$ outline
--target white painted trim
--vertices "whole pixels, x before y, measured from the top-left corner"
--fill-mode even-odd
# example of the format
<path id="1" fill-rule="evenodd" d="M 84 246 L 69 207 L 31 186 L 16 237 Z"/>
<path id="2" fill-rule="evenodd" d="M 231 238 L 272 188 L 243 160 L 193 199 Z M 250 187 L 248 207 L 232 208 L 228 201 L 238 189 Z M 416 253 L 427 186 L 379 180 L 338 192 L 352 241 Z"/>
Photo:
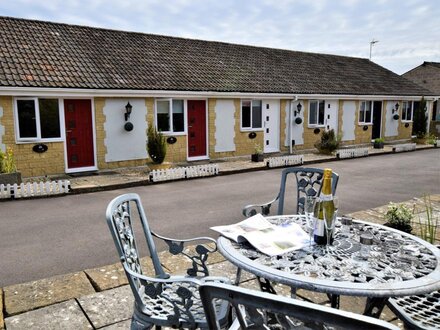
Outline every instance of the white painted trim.
<path id="1" fill-rule="evenodd" d="M 175 91 L 153 90 L 126 90 L 110 89 L 106 90 L 102 89 L 84 89 L 62 88 L 46 88 L 24 87 L 2 87 L 0 91 L 0 95 L 13 96 L 49 96 L 86 98 L 87 97 L 162 97 L 180 97 L 191 98 L 195 97 L 204 98 L 210 97 L 221 98 L 228 98 L 281 99 L 319 99 L 358 100 L 362 100 L 366 99 L 373 100 L 420 100 L 422 96 L 408 95 L 404 96 L 398 95 L 374 95 L 324 94 L 307 94 L 285 93 L 273 93 L 217 92 L 212 92 L 206 91 L 202 92 L 192 91 Z M 424 100 L 435 100 L 438 96 L 427 95 Z"/>
<path id="2" fill-rule="evenodd" d="M 164 131 L 162 132 L 164 136 L 176 136 L 187 135 L 187 100 L 184 98 L 171 97 L 167 98 L 156 98 L 154 101 L 154 124 L 157 130 L 158 125 L 157 120 L 157 102 L 160 101 L 168 101 L 169 103 L 169 125 L 170 131 Z M 173 100 L 182 100 L 183 102 L 184 126 L 184 130 L 180 132 L 175 132 L 172 130 L 173 126 Z"/>
<path id="3" fill-rule="evenodd" d="M 32 144 L 41 143 L 64 142 L 64 133 L 62 130 L 62 121 L 65 116 L 61 116 L 61 98 L 54 96 L 50 98 L 58 100 L 59 121 L 60 133 L 60 137 L 54 138 L 41 138 L 41 122 L 40 120 L 39 97 L 32 96 L 34 97 L 13 97 L 13 114 L 14 122 L 15 144 Z M 36 134 L 36 138 L 21 138 L 19 132 L 18 110 L 17 103 L 18 100 L 33 100 L 35 108 Z"/>
<path id="4" fill-rule="evenodd" d="M 358 119 L 358 125 L 373 125 L 373 115 L 374 103 L 373 105 L 374 100 L 362 100 L 359 104 L 359 108 L 357 109 Z M 370 105 L 370 121 L 361 121 L 360 114 L 362 107 L 362 102 L 365 102 L 366 105 L 368 101 Z"/>
<path id="5" fill-rule="evenodd" d="M 68 168 L 67 146 L 67 138 L 64 139 L 64 151 L 65 169 L 65 173 L 75 173 L 80 172 L 93 171 L 98 170 L 97 157 L 96 129 L 95 122 L 95 114 L 94 99 L 92 98 L 66 97 L 61 99 L 62 101 L 63 119 L 63 123 L 64 133 L 66 131 L 64 113 L 65 115 L 64 102 L 65 99 L 83 99 L 90 100 L 91 104 L 92 126 L 94 159 L 94 166 L 86 167 Z"/>
<path id="6" fill-rule="evenodd" d="M 289 94 L 292 96 L 297 96 L 299 101 L 306 100 L 320 99 L 323 100 L 366 100 L 364 99 L 375 101 L 400 100 L 416 100 L 414 101 L 420 100 L 423 96 L 405 95 L 407 96 L 397 95 L 371 95 L 367 94 L 363 95 L 335 94 Z M 425 100 L 433 100 L 435 96 L 424 96 Z"/>
<path id="7" fill-rule="evenodd" d="M 76 173 L 92 171 L 96 171 L 97 169 L 96 165 L 95 167 L 83 167 L 79 168 L 69 169 L 66 168 L 65 173 Z"/>
<path id="8" fill-rule="evenodd" d="M 209 156 L 207 155 L 205 156 L 189 157 L 187 159 L 188 161 L 192 161 L 207 160 L 209 159 Z"/>

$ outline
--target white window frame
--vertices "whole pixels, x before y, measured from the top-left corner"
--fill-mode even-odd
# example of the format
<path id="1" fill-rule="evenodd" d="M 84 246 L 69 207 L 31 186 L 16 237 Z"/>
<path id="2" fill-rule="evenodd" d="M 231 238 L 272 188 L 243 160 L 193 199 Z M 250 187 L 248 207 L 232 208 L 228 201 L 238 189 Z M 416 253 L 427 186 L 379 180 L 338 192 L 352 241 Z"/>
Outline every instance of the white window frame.
<path id="1" fill-rule="evenodd" d="M 260 131 L 264 130 L 263 117 L 263 104 L 262 99 L 242 99 L 240 103 L 240 127 L 241 131 Z M 261 104 L 261 127 L 252 127 L 253 119 L 252 105 L 254 101 L 260 102 Z M 243 102 L 251 102 L 250 111 L 250 127 L 243 127 Z"/>
<path id="2" fill-rule="evenodd" d="M 413 120 L 414 106 L 414 102 L 412 101 L 403 101 L 402 104 L 402 108 L 401 121 L 404 122 L 412 122 Z M 408 103 L 409 105 L 409 109 L 410 119 L 408 119 L 408 111 L 407 113 Z M 404 118 L 404 114 L 405 112 L 406 116 Z"/>
<path id="3" fill-rule="evenodd" d="M 325 100 L 309 100 L 308 105 L 308 127 L 313 127 L 311 128 L 320 127 L 325 127 Z M 311 109 L 312 103 L 316 103 L 317 104 L 316 108 L 317 110 L 317 114 L 316 119 L 317 117 L 317 123 L 311 123 Z M 324 108 L 323 106 L 324 111 L 323 122 L 321 123 L 319 123 L 319 106 L 322 101 L 324 104 Z"/>
<path id="4" fill-rule="evenodd" d="M 171 135 L 176 136 L 183 135 L 187 134 L 187 101 L 186 99 L 178 98 L 159 98 L 155 100 L 155 105 L 154 120 L 156 129 L 158 127 L 157 116 L 157 108 L 158 110 L 157 103 L 159 101 L 168 101 L 169 103 L 169 126 L 170 130 L 166 131 L 160 131 L 165 135 Z M 183 117 L 184 115 L 183 131 L 174 132 L 173 129 L 173 100 L 176 100 L 183 101 Z"/>
<path id="5" fill-rule="evenodd" d="M 361 125 L 372 125 L 373 123 L 373 101 L 369 100 L 364 100 L 359 103 L 358 119 L 358 123 Z M 364 109 L 364 118 L 361 118 L 362 109 L 362 105 L 363 103 L 367 104 L 367 102 L 370 106 L 370 117 L 369 121 L 366 121 L 365 118 L 366 111 Z"/>
<path id="6" fill-rule="evenodd" d="M 63 103 L 61 99 L 57 97 L 18 97 L 14 98 L 14 117 L 15 131 L 16 143 L 46 142 L 62 142 L 64 139 L 64 125 L 62 124 L 64 121 L 63 109 L 64 111 Z M 54 138 L 41 138 L 41 124 L 40 120 L 39 99 L 54 99 L 58 101 L 59 124 L 60 130 L 60 137 Z M 20 134 L 19 118 L 18 111 L 18 100 L 33 100 L 34 102 L 35 111 L 36 133 L 36 137 L 21 137 Z"/>

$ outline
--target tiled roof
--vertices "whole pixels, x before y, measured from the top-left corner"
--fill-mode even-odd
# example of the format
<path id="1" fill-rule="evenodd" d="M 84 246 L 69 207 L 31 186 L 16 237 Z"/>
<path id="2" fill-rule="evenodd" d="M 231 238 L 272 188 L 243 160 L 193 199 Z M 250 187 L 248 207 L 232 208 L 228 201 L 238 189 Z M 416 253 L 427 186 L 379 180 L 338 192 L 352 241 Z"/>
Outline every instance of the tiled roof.
<path id="1" fill-rule="evenodd" d="M 372 95 L 429 95 L 428 91 L 367 59 L 284 50 L 145 34 L 4 17 L 0 17 L 0 86 L 19 87 L 41 87 L 107 89 L 162 90 L 273 93 Z"/>
<path id="2" fill-rule="evenodd" d="M 440 63 L 438 62 L 426 62 L 426 60 L 423 64 L 423 65 L 437 67 L 435 68 L 440 68 Z"/>
<path id="3" fill-rule="evenodd" d="M 436 62 L 425 62 L 418 66 L 403 74 L 402 76 L 409 80 L 410 80 L 422 87 L 427 89 L 431 91 L 431 95 L 440 95 L 440 63 Z"/>

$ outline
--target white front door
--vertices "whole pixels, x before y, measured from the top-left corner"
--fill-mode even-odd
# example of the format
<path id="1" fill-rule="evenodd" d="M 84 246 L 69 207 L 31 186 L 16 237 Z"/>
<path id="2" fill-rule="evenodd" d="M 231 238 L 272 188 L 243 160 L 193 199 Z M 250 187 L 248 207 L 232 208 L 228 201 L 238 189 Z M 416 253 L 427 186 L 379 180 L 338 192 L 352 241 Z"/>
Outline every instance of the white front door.
<path id="1" fill-rule="evenodd" d="M 326 130 L 334 129 L 336 135 L 338 132 L 338 104 L 339 104 L 338 100 L 333 100 L 331 101 L 326 101 L 325 104 L 325 122 L 324 120 Z"/>
<path id="2" fill-rule="evenodd" d="M 279 123 L 280 111 L 280 104 L 279 100 L 262 100 L 263 114 L 264 140 L 264 153 L 279 152 L 279 143 L 280 127 Z"/>

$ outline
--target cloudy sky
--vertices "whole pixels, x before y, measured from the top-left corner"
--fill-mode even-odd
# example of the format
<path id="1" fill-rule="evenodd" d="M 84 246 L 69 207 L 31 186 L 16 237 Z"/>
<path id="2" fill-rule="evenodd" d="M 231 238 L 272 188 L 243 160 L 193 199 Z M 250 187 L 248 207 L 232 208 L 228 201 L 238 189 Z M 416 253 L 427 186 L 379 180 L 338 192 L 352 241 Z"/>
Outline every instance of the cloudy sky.
<path id="1" fill-rule="evenodd" d="M 45 1 L 24 0 L 0 0 L 0 15 L 116 29 L 174 36 L 313 52 L 368 58 L 370 54 L 370 43 L 373 39 L 379 41 L 372 47 L 372 60 L 382 66 L 397 73 L 401 74 L 426 61 L 440 62 L 440 2 L 436 0 L 240 0 L 56 0 Z"/>

